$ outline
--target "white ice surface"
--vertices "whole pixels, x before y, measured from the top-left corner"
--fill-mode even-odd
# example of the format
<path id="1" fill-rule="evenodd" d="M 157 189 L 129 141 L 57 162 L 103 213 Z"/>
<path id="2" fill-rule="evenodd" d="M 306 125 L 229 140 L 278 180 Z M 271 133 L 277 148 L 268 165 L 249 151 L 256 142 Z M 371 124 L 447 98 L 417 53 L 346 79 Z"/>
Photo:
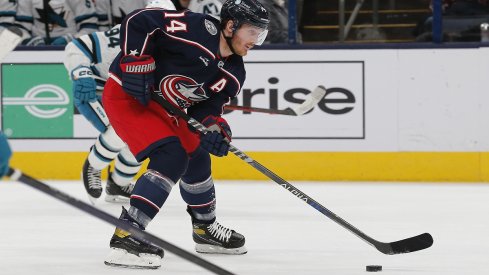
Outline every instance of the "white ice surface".
<path id="1" fill-rule="evenodd" d="M 434 246 L 426 250 L 403 255 L 384 255 L 335 223 L 273 182 L 230 182 L 218 181 L 216 185 L 218 200 L 218 219 L 223 225 L 231 227 L 246 236 L 248 254 L 238 256 L 222 255 L 198 255 L 236 274 L 322 274 L 366 274 L 365 265 L 383 265 L 381 274 L 489 274 L 489 184 L 399 183 L 292 183 L 304 192 L 368 235 L 380 241 L 391 242 L 426 232 L 433 234 Z M 108 251 L 108 243 L 113 231 L 113 226 L 20 183 L 0 182 L 1 207 L 0 214 L 0 274 L 14 275 L 102 274 L 106 275 L 147 274 L 210 274 L 209 272 L 170 253 L 166 253 L 162 268 L 157 270 L 132 270 L 104 266 L 103 260 Z M 148 227 L 148 231 L 188 251 L 193 251 L 190 221 L 176 186 L 162 210 Z M 81 182 L 48 181 L 51 185 L 88 203 L 88 201 Z M 121 204 L 109 204 L 101 200 L 96 206 L 119 217 Z"/>

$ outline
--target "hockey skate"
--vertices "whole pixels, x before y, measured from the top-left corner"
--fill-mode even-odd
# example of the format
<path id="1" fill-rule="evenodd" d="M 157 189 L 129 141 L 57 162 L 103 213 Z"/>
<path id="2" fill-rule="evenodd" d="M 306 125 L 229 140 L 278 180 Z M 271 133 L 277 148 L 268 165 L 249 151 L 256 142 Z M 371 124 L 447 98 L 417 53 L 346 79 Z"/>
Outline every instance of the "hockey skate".
<path id="1" fill-rule="evenodd" d="M 134 183 L 130 183 L 126 186 L 123 187 L 118 185 L 114 182 L 112 178 L 112 174 L 110 172 L 107 182 L 105 192 L 106 192 L 105 199 L 106 202 L 128 202 L 130 198 L 130 196 L 134 187 Z"/>
<path id="2" fill-rule="evenodd" d="M 221 254 L 235 254 L 235 255 L 247 253 L 247 249 L 244 247 L 245 241 L 245 237 L 242 235 L 232 230 L 221 225 L 215 220 L 209 224 L 196 221 L 189 206 L 186 211 L 192 216 L 193 234 L 192 233 L 193 239 L 196 244 L 195 248 L 196 252 L 202 253 Z"/>
<path id="3" fill-rule="evenodd" d="M 93 205 L 102 194 L 101 171 L 96 169 L 91 166 L 87 158 L 83 166 L 82 173 L 82 178 L 84 185 L 86 191 Z"/>
<path id="4" fill-rule="evenodd" d="M 161 265 L 161 261 L 164 256 L 164 252 L 162 248 L 132 237 L 130 233 L 117 227 L 110 241 L 110 245 L 111 251 L 104 262 L 106 265 L 113 266 L 140 269 L 158 269 Z M 119 219 L 125 221 L 138 228 L 144 229 L 129 216 L 125 208 L 123 207 L 122 213 Z"/>

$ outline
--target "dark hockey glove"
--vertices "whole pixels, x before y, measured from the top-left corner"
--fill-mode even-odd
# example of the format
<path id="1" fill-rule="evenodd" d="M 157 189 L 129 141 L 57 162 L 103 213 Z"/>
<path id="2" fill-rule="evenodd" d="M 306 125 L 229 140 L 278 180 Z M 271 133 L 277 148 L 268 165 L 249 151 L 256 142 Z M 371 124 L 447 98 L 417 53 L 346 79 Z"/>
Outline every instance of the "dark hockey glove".
<path id="1" fill-rule="evenodd" d="M 154 90 L 154 80 L 155 62 L 152 56 L 146 55 L 138 56 L 130 55 L 126 55 L 121 58 L 120 65 L 122 72 L 121 78 L 123 90 L 136 99 L 142 104 L 146 106 L 150 100 L 151 94 Z"/>
<path id="2" fill-rule="evenodd" d="M 232 137 L 232 133 L 228 123 L 224 118 L 220 117 L 212 116 L 207 116 L 201 123 L 206 126 L 209 131 L 201 137 L 201 147 L 205 150 L 214 155 L 220 157 L 228 155 L 229 145 Z"/>

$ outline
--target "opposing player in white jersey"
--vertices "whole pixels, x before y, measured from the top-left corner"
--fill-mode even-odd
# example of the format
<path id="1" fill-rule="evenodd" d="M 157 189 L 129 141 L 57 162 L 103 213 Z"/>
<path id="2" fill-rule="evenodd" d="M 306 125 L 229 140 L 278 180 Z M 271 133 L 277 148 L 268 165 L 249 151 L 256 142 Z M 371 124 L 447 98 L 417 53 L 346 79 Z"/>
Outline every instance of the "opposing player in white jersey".
<path id="1" fill-rule="evenodd" d="M 17 9 L 17 0 L 0 0 L 0 33 L 3 28 L 7 28 L 11 30 L 15 29 L 21 32 L 22 40 L 26 39 L 30 37 L 29 31 L 23 28 L 23 26 L 17 22 L 15 18 Z"/>
<path id="2" fill-rule="evenodd" d="M 97 19 L 94 4 L 92 0 L 52 0 L 48 1 L 38 0 L 18 0 L 18 5 L 16 18 L 25 28 L 31 32 L 31 39 L 25 44 L 30 46 L 47 45 L 65 45 L 73 39 L 98 30 Z"/>
<path id="3" fill-rule="evenodd" d="M 218 0 L 191 0 L 187 8 L 193 12 L 202 13 L 211 15 L 217 18 L 219 18 L 222 5 L 222 1 Z"/>
<path id="4" fill-rule="evenodd" d="M 128 200 L 132 189 L 131 179 L 139 172 L 140 164 L 136 160 L 125 144 L 118 136 L 108 122 L 104 122 L 104 111 L 100 104 L 100 97 L 96 91 L 102 91 L 108 76 L 108 70 L 111 63 L 120 50 L 119 45 L 120 24 L 105 32 L 96 32 L 83 36 L 70 42 L 65 49 L 65 65 L 73 82 L 74 103 L 78 110 L 100 133 L 95 144 L 91 149 L 83 167 L 82 174 L 84 186 L 93 204 L 102 195 L 101 171 L 107 167 L 112 160 L 116 159 L 113 171 L 107 180 L 105 200 L 111 202 Z M 172 2 L 168 0 L 156 0 L 148 2 L 147 7 L 158 7 L 166 9 L 174 9 Z"/>
<path id="5" fill-rule="evenodd" d="M 16 1 L 2 0 L 0 0 L 0 26 L 3 27 L 10 26 L 15 20 L 16 9 L 17 5 Z"/>
<path id="6" fill-rule="evenodd" d="M 136 9 L 140 9 L 144 8 L 149 4 L 150 0 L 120 0 L 116 1 L 108 0 L 96 0 L 96 10 L 99 23 L 99 30 L 106 30 L 115 25 L 120 24 L 125 16 Z"/>
<path id="7" fill-rule="evenodd" d="M 5 0 L 0 0 L 0 29 L 9 27 L 15 24 L 15 18 L 17 6 L 17 1 Z"/>

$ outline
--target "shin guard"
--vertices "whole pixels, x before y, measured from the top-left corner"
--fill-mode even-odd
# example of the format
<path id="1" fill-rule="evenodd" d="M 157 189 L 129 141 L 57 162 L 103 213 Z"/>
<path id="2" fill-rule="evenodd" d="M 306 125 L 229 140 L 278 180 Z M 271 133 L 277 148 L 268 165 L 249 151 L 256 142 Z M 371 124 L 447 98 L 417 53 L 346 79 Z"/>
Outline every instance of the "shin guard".
<path id="1" fill-rule="evenodd" d="M 215 190 L 213 181 L 212 177 L 208 177 L 205 181 L 193 183 L 187 183 L 182 180 L 180 182 L 180 192 L 183 199 L 188 205 L 192 213 L 194 218 L 199 221 L 206 222 L 213 222 L 215 218 L 215 209 L 216 205 Z"/>
<path id="2" fill-rule="evenodd" d="M 131 207 L 129 210 L 129 215 L 141 225 L 145 227 L 155 216 L 159 211 L 168 197 L 171 190 L 175 183 L 165 176 L 153 170 L 148 170 L 138 179 L 132 192 L 130 202 Z"/>

